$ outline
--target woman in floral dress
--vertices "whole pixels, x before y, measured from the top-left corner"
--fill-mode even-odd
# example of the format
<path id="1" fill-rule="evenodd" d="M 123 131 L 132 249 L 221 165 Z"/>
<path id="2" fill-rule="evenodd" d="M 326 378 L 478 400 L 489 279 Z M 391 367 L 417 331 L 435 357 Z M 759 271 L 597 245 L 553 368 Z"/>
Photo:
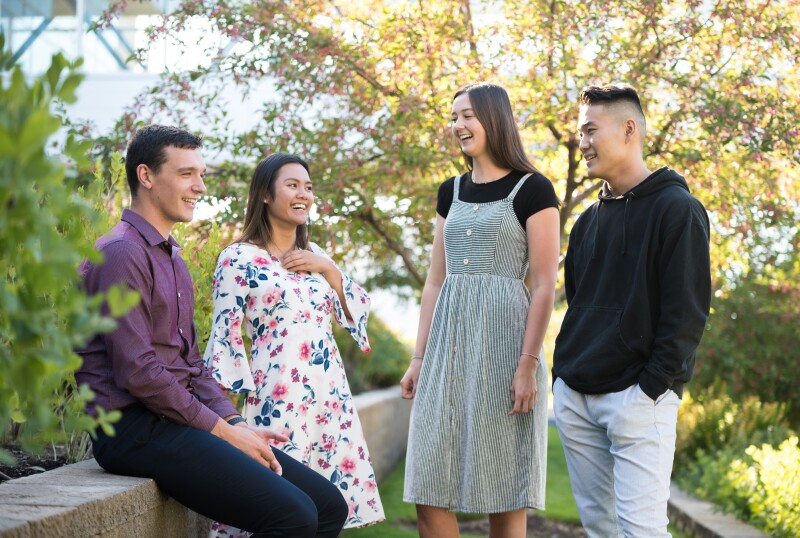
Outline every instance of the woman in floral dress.
<path id="1" fill-rule="evenodd" d="M 368 525 L 385 519 L 367 446 L 332 331 L 332 318 L 348 330 L 363 351 L 370 351 L 366 331 L 370 301 L 365 291 L 338 270 L 337 266 L 317 245 L 308 242 L 306 221 L 314 199 L 307 164 L 297 156 L 276 153 L 259 162 L 252 179 L 242 236 L 220 253 L 213 281 L 214 314 L 212 331 L 205 354 L 205 362 L 219 383 L 233 393 L 248 392 L 242 415 L 250 425 L 263 425 L 286 434 L 290 440 L 276 446 L 338 485 L 350 508 L 345 528 Z M 221 523 L 214 523 L 210 536 L 236 537 L 249 535 Z M 242 330 L 252 341 L 249 358 L 242 337 Z"/>

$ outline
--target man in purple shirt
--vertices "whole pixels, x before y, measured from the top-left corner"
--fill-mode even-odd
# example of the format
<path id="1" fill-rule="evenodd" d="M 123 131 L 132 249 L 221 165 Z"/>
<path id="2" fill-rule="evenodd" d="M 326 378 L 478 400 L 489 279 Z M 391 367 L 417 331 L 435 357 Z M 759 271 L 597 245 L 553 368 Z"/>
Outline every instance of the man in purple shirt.
<path id="1" fill-rule="evenodd" d="M 170 232 L 176 223 L 192 221 L 195 204 L 206 189 L 204 184 L 205 166 L 199 137 L 173 127 L 151 125 L 138 130 L 129 143 L 126 158 L 126 172 L 132 200 L 117 225 L 97 242 L 97 248 L 104 253 L 104 261 L 97 265 L 86 263 L 82 266 L 87 293 L 94 294 L 121 283 L 141 294 L 139 305 L 118 320 L 115 331 L 96 336 L 77 352 L 85 359 L 76 376 L 78 383 L 87 383 L 97 396 L 88 412 L 95 413 L 94 406 L 123 411 L 112 438 L 98 429 L 93 445 L 94 457 L 105 470 L 118 474 L 153 478 L 163 491 L 191 509 L 210 518 L 254 533 L 253 537 L 316 537 L 338 536 L 349 510 L 339 490 L 323 477 L 269 445 L 270 438 L 284 441 L 288 438 L 264 428 L 248 426 L 207 371 L 200 356 L 193 319 L 194 299 L 191 277 Z"/>

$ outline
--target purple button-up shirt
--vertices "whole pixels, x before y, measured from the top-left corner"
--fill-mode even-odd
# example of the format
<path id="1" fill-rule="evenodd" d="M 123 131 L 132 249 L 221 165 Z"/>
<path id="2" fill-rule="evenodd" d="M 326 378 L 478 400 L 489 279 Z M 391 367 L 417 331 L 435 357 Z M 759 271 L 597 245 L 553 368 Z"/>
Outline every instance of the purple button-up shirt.
<path id="1" fill-rule="evenodd" d="M 178 253 L 181 248 L 171 236 L 167 240 L 140 215 L 126 208 L 119 223 L 108 233 L 98 240 L 96 248 L 104 253 L 104 260 L 100 266 L 85 262 L 81 267 L 87 292 L 93 294 L 106 291 L 115 284 L 122 283 L 141 294 L 140 303 L 117 321 L 118 327 L 112 332 L 95 336 L 77 353 L 83 357 L 83 366 L 74 374 L 78 383 L 87 383 L 96 395 L 94 403 L 107 410 L 123 408 L 138 401 L 154 412 L 178 423 L 210 431 L 220 417 L 226 417 L 238 413 L 205 367 L 198 349 L 197 336 L 193 320 L 194 294 L 188 268 Z"/>

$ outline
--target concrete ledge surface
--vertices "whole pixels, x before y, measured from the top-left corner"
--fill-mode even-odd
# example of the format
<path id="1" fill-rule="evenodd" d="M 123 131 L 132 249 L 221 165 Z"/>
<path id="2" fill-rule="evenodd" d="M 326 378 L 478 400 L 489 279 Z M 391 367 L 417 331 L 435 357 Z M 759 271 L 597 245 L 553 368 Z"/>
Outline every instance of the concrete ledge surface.
<path id="1" fill-rule="evenodd" d="M 721 513 L 712 503 L 692 497 L 673 484 L 670 489 L 670 497 L 668 509 L 670 520 L 681 530 L 690 534 L 696 538 L 769 538 L 766 534 L 738 520 L 733 515 Z"/>
<path id="2" fill-rule="evenodd" d="M 106 473 L 93 459 L 35 475 L 0 483 L 0 538 L 57 538 L 68 537 L 135 538 L 166 537 L 206 538 L 210 525 L 210 520 L 189 510 L 160 491 L 153 480 Z M 405 452 L 411 403 L 401 399 L 399 386 L 356 395 L 354 403 L 360 418 L 378 480 L 386 476 Z"/>

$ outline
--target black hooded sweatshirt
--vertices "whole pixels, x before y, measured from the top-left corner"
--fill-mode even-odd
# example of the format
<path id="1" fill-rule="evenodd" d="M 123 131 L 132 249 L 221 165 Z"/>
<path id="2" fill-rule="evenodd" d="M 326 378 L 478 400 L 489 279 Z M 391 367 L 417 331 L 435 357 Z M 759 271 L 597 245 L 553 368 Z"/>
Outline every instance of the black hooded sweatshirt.
<path id="1" fill-rule="evenodd" d="M 655 172 L 623 196 L 613 197 L 605 184 L 599 195 L 599 200 L 579 217 L 571 231 L 565 263 L 565 284 L 568 307 L 555 347 L 553 379 L 560 377 L 572 389 L 585 395 L 618 392 L 636 384 L 654 401 L 669 388 L 681 396 L 683 386 L 692 376 L 696 353 L 709 313 L 711 294 L 708 217 L 703 205 L 690 194 L 685 178 L 666 167 Z"/>

